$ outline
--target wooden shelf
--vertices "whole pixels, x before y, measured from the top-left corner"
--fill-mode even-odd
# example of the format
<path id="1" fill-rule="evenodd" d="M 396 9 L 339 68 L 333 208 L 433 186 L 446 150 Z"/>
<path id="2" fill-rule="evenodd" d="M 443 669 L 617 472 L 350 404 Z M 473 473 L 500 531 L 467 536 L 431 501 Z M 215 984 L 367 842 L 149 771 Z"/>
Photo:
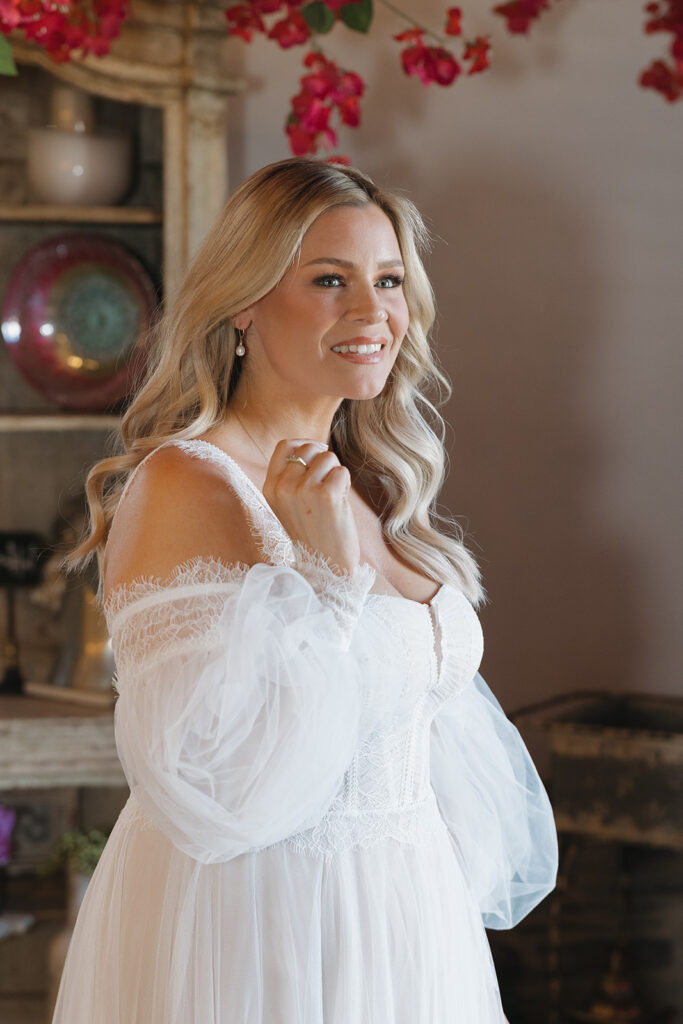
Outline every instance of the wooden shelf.
<path id="1" fill-rule="evenodd" d="M 45 204 L 22 205 L 18 204 L 0 204 L 0 221 L 13 222 L 95 223 L 122 224 L 160 224 L 162 220 L 162 211 L 147 207 L 121 206 L 88 206 Z"/>
<path id="2" fill-rule="evenodd" d="M 68 707 L 63 703 L 27 697 L 1 696 L 0 701 L 0 789 L 70 786 L 125 786 L 125 780 L 116 751 L 113 710 L 75 706 Z"/>
<path id="3" fill-rule="evenodd" d="M 0 433 L 7 432 L 55 431 L 72 430 L 106 430 L 119 429 L 122 418 L 118 415 L 95 413 L 65 413 L 0 413 Z"/>

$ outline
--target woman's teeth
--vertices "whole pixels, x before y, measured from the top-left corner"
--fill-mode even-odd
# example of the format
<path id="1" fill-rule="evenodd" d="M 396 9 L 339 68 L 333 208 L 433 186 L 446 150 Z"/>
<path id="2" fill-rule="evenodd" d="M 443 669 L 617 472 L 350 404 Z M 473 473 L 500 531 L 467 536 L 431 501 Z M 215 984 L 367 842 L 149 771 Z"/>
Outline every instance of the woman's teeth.
<path id="1" fill-rule="evenodd" d="M 343 353 L 352 352 L 356 352 L 360 354 L 366 354 L 376 352 L 382 348 L 382 343 L 377 344 L 361 345 L 337 346 L 333 347 L 332 351 Z"/>

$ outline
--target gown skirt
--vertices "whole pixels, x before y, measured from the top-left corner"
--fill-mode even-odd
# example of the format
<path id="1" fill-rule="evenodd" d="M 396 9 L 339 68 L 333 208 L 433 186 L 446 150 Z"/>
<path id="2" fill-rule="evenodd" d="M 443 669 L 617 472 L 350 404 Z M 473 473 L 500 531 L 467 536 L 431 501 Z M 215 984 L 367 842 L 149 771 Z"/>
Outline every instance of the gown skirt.
<path id="1" fill-rule="evenodd" d="M 353 1022 L 500 1024 L 504 1021 L 491 955 L 476 901 L 465 880 L 447 832 L 436 812 L 423 840 L 410 846 L 389 838 L 372 847 L 345 849 L 331 859 L 301 854 L 283 844 L 239 856 L 224 864 L 203 865 L 188 858 L 147 822 L 132 796 L 117 822 L 82 904 L 80 919 L 99 926 L 78 928 L 68 955 L 74 972 L 69 998 L 62 998 L 58 1020 L 109 1024 L 113 1022 L 181 1024 L 257 1023 L 346 1024 Z"/>

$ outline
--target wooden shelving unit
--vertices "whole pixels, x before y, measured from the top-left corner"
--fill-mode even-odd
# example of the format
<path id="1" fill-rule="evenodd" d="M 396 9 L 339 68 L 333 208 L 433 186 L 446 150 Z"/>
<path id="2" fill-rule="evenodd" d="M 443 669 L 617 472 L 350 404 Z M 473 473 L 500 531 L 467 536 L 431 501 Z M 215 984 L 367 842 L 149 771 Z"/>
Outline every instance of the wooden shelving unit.
<path id="1" fill-rule="evenodd" d="M 64 431 L 101 430 L 111 430 L 116 429 L 120 426 L 121 416 L 95 413 L 42 413 L 12 412 L 10 413 L 0 413 L 0 432 Z"/>
<path id="2" fill-rule="evenodd" d="M 129 206 L 90 206 L 39 204 L 22 205 L 0 204 L 0 222 L 65 223 L 77 223 L 154 225 L 162 223 L 162 211 L 158 209 Z"/>
<path id="3" fill-rule="evenodd" d="M 231 75 L 225 61 L 225 9 L 210 0 L 136 0 L 133 12 L 124 23 L 110 55 L 100 59 L 91 55 L 56 64 L 35 44 L 12 38 L 12 50 L 20 72 L 24 64 L 43 69 L 56 79 L 77 86 L 97 96 L 119 102 L 155 108 L 161 112 L 163 127 L 163 217 L 156 211 L 133 215 L 157 218 L 138 221 L 123 220 L 134 207 L 117 207 L 116 220 L 100 220 L 94 214 L 91 223 L 139 223 L 162 224 L 163 248 L 163 282 L 165 298 L 174 295 L 192 256 L 223 206 L 228 190 L 227 140 L 227 98 L 245 90 L 245 79 Z M 84 221 L 82 207 L 76 220 Z M 45 208 L 41 207 L 40 219 L 45 219 Z"/>
<path id="4" fill-rule="evenodd" d="M 246 89 L 245 79 L 231 74 L 225 62 L 225 10 L 213 0 L 138 0 L 130 17 L 125 22 L 110 55 L 104 58 L 87 56 L 56 65 L 41 48 L 32 43 L 12 38 L 12 49 L 20 74 L 29 68 L 45 72 L 54 80 L 73 85 L 103 100 L 149 108 L 159 112 L 162 131 L 160 196 L 151 198 L 152 205 L 84 206 L 55 205 L 30 202 L 0 202 L 0 222 L 9 230 L 24 223 L 32 230 L 55 225 L 109 226 L 116 238 L 125 230 L 158 232 L 160 253 L 159 268 L 165 303 L 176 292 L 191 258 L 220 211 L 228 193 L 227 134 L 227 98 Z M 119 426 L 120 417 L 106 415 L 24 410 L 13 412 L 0 410 L 0 432 L 110 430 Z M 149 194 L 138 202 L 149 202 Z"/>
<path id="5" fill-rule="evenodd" d="M 133 191 L 128 205 L 84 207 L 35 203 L 24 188 L 0 190 L 0 237 L 13 239 L 4 252 L 5 268 L 12 267 L 25 247 L 61 230 L 97 230 L 131 247 L 158 276 L 165 302 L 175 294 L 191 259 L 219 213 L 228 194 L 227 101 L 247 85 L 226 66 L 225 5 L 212 0 L 136 0 L 108 57 L 87 56 L 56 65 L 37 45 L 12 37 L 11 44 L 20 75 L 38 73 L 89 92 L 104 105 L 117 104 L 146 108 L 140 122 L 142 138 L 155 140 L 150 160 L 137 163 L 139 191 Z M 126 783 L 116 751 L 113 708 L 75 704 L 73 695 L 49 694 L 47 684 L 26 682 L 27 696 L 0 698 L 0 792 L 21 791 L 22 802 L 46 801 L 45 792 L 58 808 L 62 790 L 78 790 L 80 807 L 112 806 Z M 2 472 L 6 528 L 22 528 L 26 520 L 37 533 L 47 529 L 52 516 L 70 517 L 69 501 L 83 470 L 99 454 L 107 433 L 119 429 L 122 415 L 43 408 L 25 387 L 13 389 L 9 380 L 0 397 L 0 452 L 7 460 Z M 46 940 L 38 927 L 6 942 L 8 962 L 0 975 L 0 1018 L 18 1024 L 44 1021 L 47 979 L 44 969 Z M 27 637 L 26 623 L 45 618 L 45 611 L 26 602 L 20 609 Z M 26 963 L 36 965 L 30 980 L 20 969 Z M 17 175 L 25 174 L 20 161 L 8 159 Z M 101 436 L 86 437 L 87 431 L 101 431 Z M 86 799 L 90 786 L 100 791 Z"/>

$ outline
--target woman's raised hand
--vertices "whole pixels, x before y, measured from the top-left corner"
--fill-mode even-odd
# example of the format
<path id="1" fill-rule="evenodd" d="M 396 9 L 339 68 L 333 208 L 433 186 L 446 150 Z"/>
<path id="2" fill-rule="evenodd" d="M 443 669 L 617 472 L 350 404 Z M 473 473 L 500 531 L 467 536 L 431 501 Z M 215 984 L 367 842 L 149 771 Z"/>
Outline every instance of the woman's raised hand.
<path id="1" fill-rule="evenodd" d="M 340 569 L 352 571 L 358 566 L 360 559 L 360 545 L 354 517 L 348 499 L 351 483 L 350 473 L 333 452 L 322 448 L 322 442 L 283 438 L 276 446 L 269 464 L 263 490 L 264 496 L 292 540 L 303 542 L 308 548 L 321 553 Z M 308 469 L 298 462 L 286 461 L 286 457 L 291 454 L 299 456 L 307 463 Z"/>

